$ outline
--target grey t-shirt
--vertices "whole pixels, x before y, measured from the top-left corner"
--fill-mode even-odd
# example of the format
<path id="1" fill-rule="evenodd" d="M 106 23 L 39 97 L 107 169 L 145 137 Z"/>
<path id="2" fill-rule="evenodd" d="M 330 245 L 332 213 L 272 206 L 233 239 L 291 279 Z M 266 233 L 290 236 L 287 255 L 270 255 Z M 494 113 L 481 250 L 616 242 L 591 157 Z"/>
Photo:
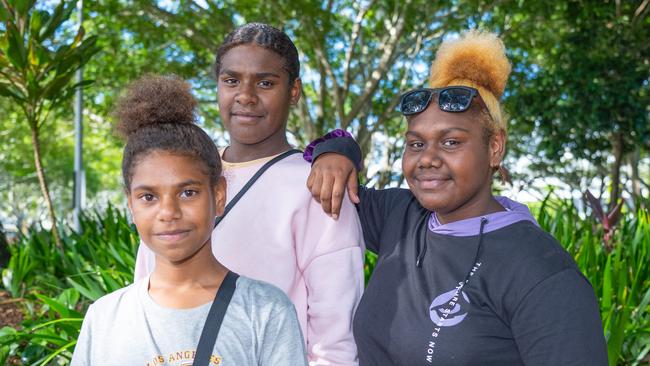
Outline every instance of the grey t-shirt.
<path id="1" fill-rule="evenodd" d="M 109 365 L 160 366 L 164 365 L 191 366 L 198 341 L 211 303 L 189 309 L 173 309 L 162 307 L 153 301 L 147 290 L 149 279 L 145 279 L 101 298 L 88 309 L 74 353 L 71 365 Z M 210 364 L 223 366 L 236 365 L 268 365 L 307 366 L 305 348 L 295 310 L 292 303 L 282 291 L 271 285 L 244 277 L 239 277 L 234 294 L 223 321 L 212 356 Z"/>

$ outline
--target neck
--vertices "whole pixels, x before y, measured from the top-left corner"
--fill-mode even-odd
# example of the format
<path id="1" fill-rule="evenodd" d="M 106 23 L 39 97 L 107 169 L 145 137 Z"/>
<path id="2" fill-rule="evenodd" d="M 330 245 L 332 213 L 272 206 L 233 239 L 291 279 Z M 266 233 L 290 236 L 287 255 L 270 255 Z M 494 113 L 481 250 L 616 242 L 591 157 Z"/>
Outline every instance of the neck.
<path id="1" fill-rule="evenodd" d="M 235 141 L 231 141 L 231 145 L 224 151 L 222 158 L 227 162 L 238 163 L 250 161 L 267 157 L 279 154 L 291 148 L 291 146 L 286 139 L 286 135 L 283 130 L 281 134 L 271 136 L 265 140 L 254 144 L 246 144 Z"/>
<path id="2" fill-rule="evenodd" d="M 496 201 L 496 200 L 489 190 L 486 195 L 483 193 L 484 197 L 476 197 L 467 201 L 460 206 L 448 212 L 442 212 L 436 211 L 436 216 L 441 224 L 445 224 L 466 219 L 485 215 L 506 210 Z"/>
<path id="3" fill-rule="evenodd" d="M 198 306 L 211 301 L 216 293 L 228 270 L 212 255 L 210 238 L 200 249 L 190 257 L 178 262 L 170 261 L 157 255 L 155 268 L 150 277 L 149 286 L 149 295 L 160 305 L 172 308 L 188 308 Z"/>

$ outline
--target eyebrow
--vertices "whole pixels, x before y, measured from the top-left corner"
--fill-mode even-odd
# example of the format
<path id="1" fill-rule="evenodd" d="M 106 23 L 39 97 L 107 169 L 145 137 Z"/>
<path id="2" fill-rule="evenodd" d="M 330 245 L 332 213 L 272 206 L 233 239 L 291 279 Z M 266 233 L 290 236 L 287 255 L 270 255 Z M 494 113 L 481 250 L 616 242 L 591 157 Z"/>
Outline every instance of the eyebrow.
<path id="1" fill-rule="evenodd" d="M 278 74 L 273 72 L 262 72 L 258 73 L 254 73 L 257 78 L 262 78 L 273 77 L 278 78 L 282 77 Z M 221 75 L 225 74 L 230 76 L 237 77 L 241 75 L 241 73 L 233 70 L 227 69 L 225 69 L 220 72 L 220 76 Z"/>
<path id="2" fill-rule="evenodd" d="M 175 188 L 183 188 L 189 186 L 197 185 L 201 185 L 201 182 L 197 180 L 196 180 L 191 179 L 184 181 L 175 185 Z M 133 191 L 140 190 L 144 190 L 149 191 L 154 190 L 155 187 L 147 185 L 139 185 L 132 188 Z"/>
<path id="3" fill-rule="evenodd" d="M 450 127 L 439 131 L 439 134 L 444 135 L 445 135 L 452 132 L 457 131 L 468 133 L 470 133 L 471 132 L 467 129 L 460 127 Z M 408 131 L 405 134 L 405 136 L 410 136 L 421 138 L 420 134 L 414 131 Z"/>
<path id="4" fill-rule="evenodd" d="M 460 127 L 449 127 L 451 128 L 443 129 L 441 132 L 444 134 L 451 133 L 449 132 L 459 131 L 463 132 L 470 133 L 470 130 Z"/>

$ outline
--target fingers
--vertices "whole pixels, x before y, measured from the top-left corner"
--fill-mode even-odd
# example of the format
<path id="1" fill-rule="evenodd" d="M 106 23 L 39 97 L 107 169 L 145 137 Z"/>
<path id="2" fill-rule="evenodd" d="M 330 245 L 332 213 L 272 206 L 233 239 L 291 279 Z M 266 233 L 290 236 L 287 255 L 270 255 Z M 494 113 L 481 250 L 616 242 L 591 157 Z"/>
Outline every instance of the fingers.
<path id="1" fill-rule="evenodd" d="M 315 173 L 313 169 L 311 170 L 306 183 L 308 190 L 312 190 L 313 181 L 315 180 L 315 175 L 318 173 Z"/>
<path id="2" fill-rule="evenodd" d="M 340 213 L 342 202 L 344 198 L 344 193 L 346 188 L 345 185 L 345 181 L 341 175 L 335 177 L 333 184 L 331 202 L 331 212 L 332 216 L 335 220 L 338 219 Z"/>
<path id="3" fill-rule="evenodd" d="M 358 194 L 358 186 L 357 173 L 356 169 L 354 169 L 347 179 L 347 184 L 346 184 L 349 197 L 352 203 L 356 204 L 360 203 L 360 200 Z"/>
<path id="4" fill-rule="evenodd" d="M 322 180 L 320 196 L 320 202 L 325 213 L 329 215 L 332 213 L 331 208 L 332 190 L 333 192 L 334 177 L 331 175 L 325 175 Z"/>
<path id="5" fill-rule="evenodd" d="M 313 175 L 314 177 L 310 186 L 308 187 L 311 192 L 313 197 L 317 202 L 321 203 L 321 194 L 322 178 L 322 174 L 316 173 L 313 170 L 310 175 L 310 179 L 311 179 Z"/>

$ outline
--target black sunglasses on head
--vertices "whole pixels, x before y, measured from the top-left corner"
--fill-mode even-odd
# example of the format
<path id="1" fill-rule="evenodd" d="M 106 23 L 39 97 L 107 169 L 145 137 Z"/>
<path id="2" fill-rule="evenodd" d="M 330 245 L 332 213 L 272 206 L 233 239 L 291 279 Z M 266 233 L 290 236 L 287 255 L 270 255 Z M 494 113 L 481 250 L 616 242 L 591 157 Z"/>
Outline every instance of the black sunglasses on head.
<path id="1" fill-rule="evenodd" d="M 438 94 L 438 105 L 440 110 L 448 112 L 465 112 L 470 106 L 472 100 L 475 96 L 483 108 L 488 109 L 476 88 L 461 86 L 447 86 L 449 87 L 431 89 L 427 88 L 417 89 L 404 93 L 401 98 L 398 108 L 401 113 L 406 116 L 420 113 L 426 109 L 430 103 L 434 94 Z"/>

